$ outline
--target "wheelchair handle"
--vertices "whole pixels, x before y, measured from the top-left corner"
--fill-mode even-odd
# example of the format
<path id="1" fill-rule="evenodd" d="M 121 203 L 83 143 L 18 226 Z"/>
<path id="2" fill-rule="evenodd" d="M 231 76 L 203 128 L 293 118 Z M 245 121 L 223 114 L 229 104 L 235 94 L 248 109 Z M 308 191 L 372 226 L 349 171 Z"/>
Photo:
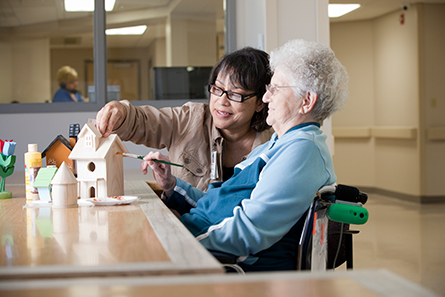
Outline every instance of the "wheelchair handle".
<path id="1" fill-rule="evenodd" d="M 339 200 L 347 201 L 349 202 L 365 204 L 367 202 L 368 196 L 365 192 L 360 192 L 357 188 L 349 186 L 339 184 L 336 188 L 335 193 L 336 198 Z"/>

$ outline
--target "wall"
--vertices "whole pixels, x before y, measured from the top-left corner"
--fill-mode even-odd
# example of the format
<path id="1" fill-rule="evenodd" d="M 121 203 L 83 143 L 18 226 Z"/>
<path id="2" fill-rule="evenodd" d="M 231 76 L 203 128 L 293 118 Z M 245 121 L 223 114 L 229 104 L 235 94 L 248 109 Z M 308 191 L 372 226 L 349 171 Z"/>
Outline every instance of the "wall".
<path id="1" fill-rule="evenodd" d="M 423 25 L 420 29 L 422 37 L 420 47 L 421 73 L 425 74 L 421 82 L 420 94 L 421 102 L 419 106 L 422 112 L 421 120 L 422 128 L 427 132 L 424 138 L 425 144 L 423 156 L 424 167 L 422 173 L 422 191 L 427 195 L 437 196 L 444 195 L 445 173 L 445 82 L 445 36 L 444 32 L 445 24 L 445 5 L 433 4 L 424 5 L 422 17 Z M 434 139 L 433 131 L 438 131 L 439 137 Z"/>
<path id="2" fill-rule="evenodd" d="M 166 62 L 167 66 L 213 66 L 217 60 L 217 33 L 216 22 L 214 19 L 210 20 L 199 20 L 185 19 L 180 17 L 170 16 L 167 21 L 166 30 Z"/>
<path id="3" fill-rule="evenodd" d="M 417 31 L 418 21 L 417 17 L 418 13 L 417 6 L 411 6 L 409 10 L 405 12 L 405 21 L 402 26 L 399 21 L 401 12 L 396 12 L 382 17 L 374 21 L 375 95 L 374 99 L 375 107 L 375 126 L 392 128 L 403 127 L 414 127 L 418 129 L 418 122 L 419 112 L 418 108 L 419 92 L 418 44 Z M 420 152 L 418 144 L 419 138 L 417 134 L 415 139 L 383 138 L 376 138 L 375 152 L 376 168 L 376 184 L 379 188 L 405 194 L 420 195 Z"/>
<path id="4" fill-rule="evenodd" d="M 0 69 L 3 69 L 0 73 L 0 103 L 9 103 L 9 101 L 2 98 L 12 98 L 12 44 L 7 42 L 0 41 Z"/>
<path id="5" fill-rule="evenodd" d="M 9 68 L 2 69 L 2 73 L 9 73 L 11 77 L 6 79 L 11 81 L 11 87 L 12 91 L 1 92 L 1 98 L 13 98 L 17 101 L 23 103 L 45 102 L 50 96 L 50 72 L 49 39 L 31 39 L 27 40 L 11 41 L 8 54 L 7 46 L 2 47 L 6 52 L 6 56 L 0 60 L 8 59 L 12 62 L 1 66 L 9 66 Z M 12 93 L 10 97 L 2 97 L 8 93 Z"/>
<path id="6" fill-rule="evenodd" d="M 85 64 L 85 60 L 93 60 L 93 48 L 57 48 L 50 50 L 50 61 L 51 92 L 50 103 L 52 100 L 52 95 L 59 89 L 59 85 L 57 79 L 57 72 L 60 67 L 67 65 L 73 68 L 77 71 L 78 75 L 78 89 L 83 96 L 89 96 L 86 92 L 85 77 L 85 71 L 86 73 Z"/>
<path id="7" fill-rule="evenodd" d="M 188 47 L 187 66 L 212 66 L 216 63 L 218 55 L 217 48 L 217 31 L 216 24 L 215 20 L 188 20 L 188 26 L 187 24 L 188 31 L 187 35 L 188 39 Z"/>
<path id="8" fill-rule="evenodd" d="M 331 47 L 348 72 L 350 81 L 349 98 L 345 107 L 338 113 L 332 117 L 332 124 L 335 137 L 335 153 L 333 157 L 337 176 L 340 183 L 370 187 L 375 185 L 375 173 L 374 140 L 370 136 L 369 127 L 374 126 L 374 55 L 373 46 L 374 42 L 372 21 L 362 21 L 353 23 L 332 23 L 330 29 Z M 342 137 L 341 131 L 347 132 L 346 137 Z M 352 133 L 353 137 L 349 137 Z"/>
<path id="9" fill-rule="evenodd" d="M 444 78 L 443 71 L 445 64 L 445 37 L 439 28 L 444 28 L 443 11 L 445 5 L 419 5 L 411 5 L 408 11 L 398 11 L 369 21 L 337 23 L 331 24 L 331 46 L 339 58 L 346 67 L 350 76 L 350 97 L 346 108 L 333 118 L 336 153 L 334 157 L 336 171 L 339 177 L 339 182 L 372 188 L 400 198 L 421 202 L 445 201 L 445 190 L 440 186 L 445 181 L 443 171 L 445 164 L 444 123 L 445 105 L 443 94 L 444 90 L 441 82 Z M 427 138 L 432 127 L 438 127 L 438 139 L 432 140 Z M 400 13 L 404 13 L 405 24 L 400 23 Z"/>

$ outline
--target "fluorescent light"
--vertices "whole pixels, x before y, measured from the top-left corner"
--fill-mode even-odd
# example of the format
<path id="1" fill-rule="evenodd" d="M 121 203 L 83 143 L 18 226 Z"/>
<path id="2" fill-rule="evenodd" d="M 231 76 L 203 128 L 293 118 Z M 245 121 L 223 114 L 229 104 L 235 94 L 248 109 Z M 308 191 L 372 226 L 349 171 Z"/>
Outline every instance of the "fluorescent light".
<path id="1" fill-rule="evenodd" d="M 108 35 L 142 35 L 145 31 L 147 28 L 147 26 L 145 25 L 139 25 L 141 26 L 124 27 L 120 28 L 108 29 L 104 32 Z"/>
<path id="2" fill-rule="evenodd" d="M 65 10 L 65 11 L 69 12 L 90 11 L 94 11 L 94 0 L 64 0 Z M 108 11 L 112 11 L 114 7 L 115 3 L 116 0 L 105 0 L 105 10 Z"/>
<path id="3" fill-rule="evenodd" d="M 360 4 L 329 4 L 328 7 L 328 14 L 330 18 L 334 18 L 339 17 L 348 13 L 359 8 L 360 6 Z"/>

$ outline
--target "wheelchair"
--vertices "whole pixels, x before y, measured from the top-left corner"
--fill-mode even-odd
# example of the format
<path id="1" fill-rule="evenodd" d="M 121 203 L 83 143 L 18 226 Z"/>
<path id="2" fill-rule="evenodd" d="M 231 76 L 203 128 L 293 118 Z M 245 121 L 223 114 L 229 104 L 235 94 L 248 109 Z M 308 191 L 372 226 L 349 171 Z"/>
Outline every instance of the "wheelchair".
<path id="1" fill-rule="evenodd" d="M 367 201 L 368 197 L 366 193 L 360 191 L 355 187 L 340 184 L 338 185 L 326 186 L 320 189 L 317 193 L 309 208 L 303 216 L 304 222 L 303 229 L 299 239 L 296 263 L 296 270 L 302 270 L 321 271 L 329 269 L 334 269 L 346 262 L 347 269 L 353 269 L 353 235 L 359 233 L 359 231 L 349 229 L 350 224 L 362 225 L 366 223 L 369 216 L 368 212 L 363 206 Z M 241 267 L 237 265 L 237 257 L 221 252 L 210 250 L 211 254 L 224 265 L 227 272 L 236 272 L 240 274 L 245 274 Z"/>

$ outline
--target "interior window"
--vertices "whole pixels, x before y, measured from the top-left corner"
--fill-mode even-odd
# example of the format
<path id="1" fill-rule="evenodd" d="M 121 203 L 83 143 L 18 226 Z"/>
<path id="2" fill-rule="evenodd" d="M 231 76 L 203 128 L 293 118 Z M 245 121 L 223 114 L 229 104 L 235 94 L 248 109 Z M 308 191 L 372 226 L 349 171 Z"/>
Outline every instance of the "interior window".
<path id="1" fill-rule="evenodd" d="M 202 0 L 183 0 L 179 1 L 163 0 L 152 1 L 140 0 L 127 1 L 117 0 L 110 2 L 105 0 L 106 17 L 106 49 L 104 54 L 107 58 L 107 100 L 127 99 L 134 101 L 205 98 L 205 85 L 200 89 L 196 85 L 203 84 L 203 78 L 224 52 L 224 15 L 223 0 L 214 1 Z M 3 0 L 0 7 L 0 104 L 6 105 L 21 104 L 51 103 L 63 109 L 61 102 L 70 102 L 69 110 L 85 110 L 85 105 L 105 104 L 96 97 L 94 74 L 94 10 L 94 0 L 89 10 L 85 5 L 76 8 L 74 3 L 82 1 L 56 0 L 27 1 Z M 68 66 L 76 72 L 60 74 L 63 66 Z M 60 99 L 68 101 L 56 101 L 56 94 L 61 89 Z M 78 82 L 72 87 L 71 83 L 74 76 Z M 173 89 L 173 94 L 165 94 L 168 89 Z M 81 105 L 72 103 L 84 101 Z"/>

